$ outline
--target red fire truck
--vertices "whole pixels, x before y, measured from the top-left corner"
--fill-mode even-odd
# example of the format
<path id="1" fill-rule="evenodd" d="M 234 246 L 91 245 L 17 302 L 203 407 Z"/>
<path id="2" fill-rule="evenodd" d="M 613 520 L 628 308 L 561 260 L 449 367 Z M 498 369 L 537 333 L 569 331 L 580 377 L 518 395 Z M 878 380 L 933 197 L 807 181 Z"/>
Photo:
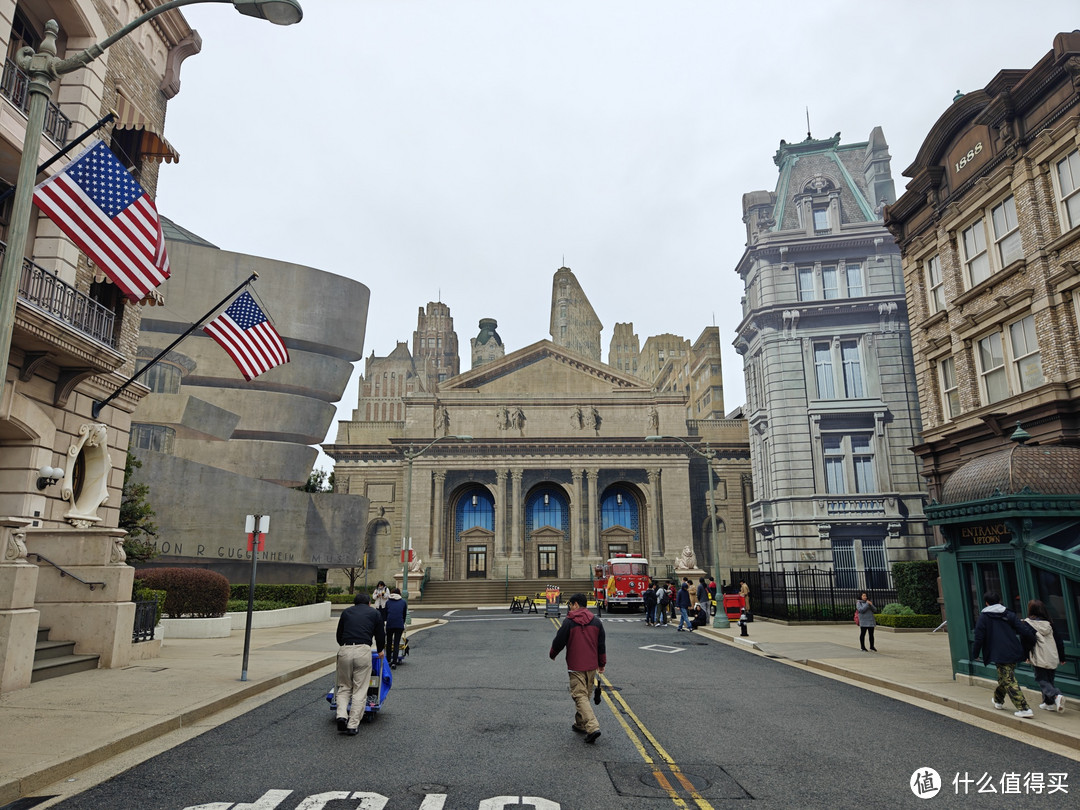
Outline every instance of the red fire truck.
<path id="1" fill-rule="evenodd" d="M 639 554 L 627 554 L 621 553 L 594 567 L 594 588 L 596 603 L 602 608 L 610 610 L 619 605 L 635 610 L 643 606 L 643 594 L 650 581 L 648 560 Z"/>

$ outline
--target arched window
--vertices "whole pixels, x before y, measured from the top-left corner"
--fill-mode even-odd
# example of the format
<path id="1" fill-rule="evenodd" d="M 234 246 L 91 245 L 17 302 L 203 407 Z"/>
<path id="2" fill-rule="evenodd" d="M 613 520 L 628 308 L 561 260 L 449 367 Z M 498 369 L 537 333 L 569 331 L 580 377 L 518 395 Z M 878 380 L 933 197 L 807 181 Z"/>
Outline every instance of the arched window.
<path id="1" fill-rule="evenodd" d="M 568 507 L 564 493 L 560 489 L 549 487 L 544 487 L 533 492 L 529 497 L 526 503 L 526 534 L 545 526 L 549 526 L 565 533 L 569 530 Z"/>
<path id="2" fill-rule="evenodd" d="M 494 500 L 492 496 L 485 488 L 473 487 L 467 491 L 459 498 L 456 509 L 456 534 L 477 527 L 490 531 L 494 531 Z"/>
<path id="3" fill-rule="evenodd" d="M 622 487 L 614 486 L 605 491 L 601 501 L 601 529 L 604 530 L 618 526 L 624 527 L 632 530 L 636 535 L 639 530 L 639 516 L 637 502 L 628 490 Z"/>

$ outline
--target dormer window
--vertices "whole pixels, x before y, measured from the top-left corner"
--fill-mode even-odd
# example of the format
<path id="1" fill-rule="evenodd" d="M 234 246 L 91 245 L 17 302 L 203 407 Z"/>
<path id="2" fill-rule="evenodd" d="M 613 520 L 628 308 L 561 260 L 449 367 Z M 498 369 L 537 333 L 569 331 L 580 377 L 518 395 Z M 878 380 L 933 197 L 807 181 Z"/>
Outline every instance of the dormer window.
<path id="1" fill-rule="evenodd" d="M 828 207 L 815 205 L 813 208 L 813 220 L 815 232 L 826 232 L 830 230 L 829 216 Z"/>

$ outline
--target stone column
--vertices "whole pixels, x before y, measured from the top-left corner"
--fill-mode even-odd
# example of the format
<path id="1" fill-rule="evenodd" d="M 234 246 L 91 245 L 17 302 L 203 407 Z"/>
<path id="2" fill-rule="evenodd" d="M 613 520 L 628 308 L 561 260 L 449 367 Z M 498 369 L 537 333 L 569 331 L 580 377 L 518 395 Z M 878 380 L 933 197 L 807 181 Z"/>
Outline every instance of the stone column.
<path id="1" fill-rule="evenodd" d="M 587 478 L 588 496 L 586 518 L 588 526 L 588 542 L 587 555 L 592 556 L 600 556 L 600 545 L 598 529 L 599 512 L 598 489 L 598 482 L 599 470 L 594 468 L 586 470 Z"/>
<path id="2" fill-rule="evenodd" d="M 512 549 L 513 556 L 521 558 L 523 554 L 521 508 L 523 470 L 519 468 L 511 471 L 512 481 L 511 527 Z"/>
<path id="3" fill-rule="evenodd" d="M 444 487 L 446 476 L 445 471 L 435 471 L 434 476 L 434 491 L 433 514 L 431 541 L 431 559 L 436 560 L 441 560 L 444 554 L 443 541 L 444 509 Z"/>
<path id="4" fill-rule="evenodd" d="M 30 686 L 40 614 L 34 607 L 39 568 L 26 559 L 25 528 L 33 521 L 15 517 L 0 518 L 0 694 Z"/>
<path id="5" fill-rule="evenodd" d="M 496 554 L 504 560 L 508 555 L 505 526 L 507 515 L 506 511 L 507 499 L 506 483 L 508 472 L 504 470 L 496 470 L 496 492 L 495 515 L 495 538 Z"/>
<path id="6" fill-rule="evenodd" d="M 653 559 L 660 560 L 665 546 L 661 533 L 660 508 L 660 469 L 648 469 L 648 474 L 650 497 L 650 508 L 649 525 L 652 536 L 648 555 L 651 562 Z"/>
<path id="7" fill-rule="evenodd" d="M 581 529 L 582 517 L 584 513 L 582 501 L 582 481 L 583 471 L 579 469 L 571 470 L 573 486 L 572 492 L 573 502 L 571 506 L 570 513 L 571 544 L 573 549 L 587 558 L 589 551 L 588 547 L 584 545 L 584 539 Z"/>

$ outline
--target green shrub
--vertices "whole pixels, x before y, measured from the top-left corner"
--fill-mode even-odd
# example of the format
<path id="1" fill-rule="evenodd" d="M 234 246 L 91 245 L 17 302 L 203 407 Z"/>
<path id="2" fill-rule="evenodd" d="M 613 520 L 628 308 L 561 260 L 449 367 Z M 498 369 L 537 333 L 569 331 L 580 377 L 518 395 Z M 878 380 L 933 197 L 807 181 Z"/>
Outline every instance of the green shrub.
<path id="1" fill-rule="evenodd" d="M 899 603 L 889 603 L 882 608 L 878 615 L 906 615 L 904 616 L 916 615 L 914 610 L 907 606 Z"/>
<path id="2" fill-rule="evenodd" d="M 197 618 L 216 617 L 224 614 L 229 596 L 229 583 L 226 577 L 216 572 L 200 568 L 152 568 L 142 571 L 142 581 L 146 588 L 166 591 L 164 611 L 170 618 L 193 617 Z"/>
<path id="3" fill-rule="evenodd" d="M 133 587 L 132 602 L 148 601 L 152 601 L 156 602 L 155 620 L 155 625 L 159 624 L 163 612 L 167 596 L 166 590 L 157 590 L 141 587 L 142 582 L 138 581 L 139 587 Z"/>
<path id="4" fill-rule="evenodd" d="M 342 594 L 345 590 L 340 586 L 332 586 L 327 588 L 327 593 L 331 595 Z"/>
<path id="5" fill-rule="evenodd" d="M 257 600 L 253 601 L 253 611 L 277 610 L 291 607 L 290 605 L 280 602 L 269 600 Z M 246 598 L 242 600 L 230 599 L 227 604 L 226 612 L 242 612 L 246 613 L 248 608 L 248 602 Z"/>
<path id="6" fill-rule="evenodd" d="M 298 606 L 317 603 L 325 600 L 325 593 L 319 593 L 326 586 L 292 584 L 256 584 L 254 596 L 255 601 L 273 601 L 282 602 L 286 606 Z M 248 601 L 249 584 L 233 584 L 230 589 L 230 599 Z"/>
<path id="7" fill-rule="evenodd" d="M 936 628 L 941 622 L 940 614 L 928 614 L 892 615 L 880 613 L 875 616 L 877 625 L 899 628 Z"/>
<path id="8" fill-rule="evenodd" d="M 940 613 L 938 598 L 938 566 L 936 561 L 929 560 L 925 561 L 907 561 L 894 563 L 892 567 L 893 580 L 896 588 L 898 601 L 912 608 L 916 614 L 931 615 Z"/>
<path id="9" fill-rule="evenodd" d="M 334 604 L 346 604 L 350 605 L 353 604 L 354 598 L 354 594 L 341 593 L 339 594 L 329 594 L 327 600 Z"/>

